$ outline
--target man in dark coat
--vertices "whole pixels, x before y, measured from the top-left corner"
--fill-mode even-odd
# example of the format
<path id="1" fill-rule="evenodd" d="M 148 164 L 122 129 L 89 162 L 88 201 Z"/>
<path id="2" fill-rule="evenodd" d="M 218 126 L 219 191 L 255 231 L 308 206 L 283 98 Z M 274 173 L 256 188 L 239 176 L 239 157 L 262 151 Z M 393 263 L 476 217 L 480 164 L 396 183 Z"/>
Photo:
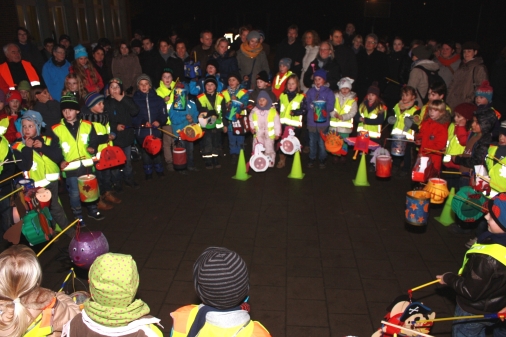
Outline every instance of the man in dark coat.
<path id="1" fill-rule="evenodd" d="M 145 36 L 142 41 L 142 46 L 143 50 L 139 56 L 139 60 L 143 73 L 148 75 L 152 79 L 152 83 L 155 89 L 159 84 L 158 68 L 157 61 L 159 56 L 158 51 L 154 46 L 154 44 L 152 40 L 149 36 Z"/>
<path id="2" fill-rule="evenodd" d="M 302 69 L 302 61 L 304 57 L 306 51 L 300 40 L 298 38 L 298 27 L 295 25 L 291 25 L 287 31 L 287 38 L 285 39 L 278 45 L 275 57 L 274 64 L 277 66 L 280 60 L 284 58 L 290 58 L 292 61 L 291 71 L 296 74 L 300 77 Z M 277 73 L 277 70 L 274 72 Z"/>
<path id="3" fill-rule="evenodd" d="M 355 55 L 352 49 L 348 46 L 344 44 L 343 32 L 339 29 L 336 28 L 331 30 L 330 41 L 334 50 L 334 61 L 338 64 L 343 77 L 349 77 L 356 80 L 358 71 L 357 68 L 357 63 Z"/>
<path id="4" fill-rule="evenodd" d="M 365 48 L 357 54 L 358 74 L 356 83 L 355 91 L 359 100 L 363 99 L 369 86 L 374 82 L 378 82 L 380 89 L 383 90 L 385 85 L 386 80 L 385 78 L 388 67 L 388 62 L 385 54 L 378 51 L 376 49 L 378 38 L 375 34 L 370 34 L 366 36 L 365 44 Z"/>

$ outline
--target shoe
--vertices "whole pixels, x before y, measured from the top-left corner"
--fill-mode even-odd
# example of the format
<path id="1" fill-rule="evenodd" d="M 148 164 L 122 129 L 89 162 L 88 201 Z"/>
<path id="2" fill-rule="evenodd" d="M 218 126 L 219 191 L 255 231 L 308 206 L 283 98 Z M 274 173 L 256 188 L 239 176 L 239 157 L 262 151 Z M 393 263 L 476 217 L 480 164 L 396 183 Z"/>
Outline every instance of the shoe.
<path id="1" fill-rule="evenodd" d="M 473 246 L 477 241 L 477 237 L 470 239 L 469 241 L 465 243 L 465 247 L 467 248 L 471 248 L 471 246 Z"/>
<path id="2" fill-rule="evenodd" d="M 163 179 L 165 176 L 163 171 L 161 172 L 156 172 L 157 176 L 158 174 L 159 179 Z"/>
<path id="3" fill-rule="evenodd" d="M 97 208 L 100 210 L 104 211 L 109 210 L 113 208 L 113 205 L 108 204 L 106 203 L 101 199 L 100 198 L 97 204 Z"/>
<path id="4" fill-rule="evenodd" d="M 167 164 L 167 171 L 172 172 L 176 171 L 175 170 L 173 164 Z"/>
<path id="5" fill-rule="evenodd" d="M 307 167 L 309 168 L 313 168 L 314 166 L 314 161 L 311 161 L 309 162 Z"/>
<path id="6" fill-rule="evenodd" d="M 134 189 L 138 189 L 139 187 L 139 185 L 133 180 L 129 181 L 125 181 L 125 185 L 129 187 Z"/>
<path id="7" fill-rule="evenodd" d="M 277 168 L 281 168 L 285 167 L 286 156 L 284 154 L 280 154 L 280 158 L 278 164 L 276 166 Z"/>
<path id="8" fill-rule="evenodd" d="M 325 169 L 326 167 L 326 166 L 325 162 L 320 162 L 319 165 L 319 169 Z"/>
<path id="9" fill-rule="evenodd" d="M 103 198 L 104 201 L 107 201 L 115 204 L 119 204 L 121 203 L 121 199 L 120 199 L 115 196 L 114 196 L 112 192 L 109 191 L 105 193 L 102 198 Z"/>
<path id="10" fill-rule="evenodd" d="M 145 180 L 152 180 L 153 176 L 152 174 L 146 174 L 145 176 Z"/>
<path id="11" fill-rule="evenodd" d="M 89 217 L 95 220 L 99 221 L 105 219 L 105 218 L 101 213 L 97 211 L 98 212 L 92 213 L 88 213 L 88 217 Z"/>

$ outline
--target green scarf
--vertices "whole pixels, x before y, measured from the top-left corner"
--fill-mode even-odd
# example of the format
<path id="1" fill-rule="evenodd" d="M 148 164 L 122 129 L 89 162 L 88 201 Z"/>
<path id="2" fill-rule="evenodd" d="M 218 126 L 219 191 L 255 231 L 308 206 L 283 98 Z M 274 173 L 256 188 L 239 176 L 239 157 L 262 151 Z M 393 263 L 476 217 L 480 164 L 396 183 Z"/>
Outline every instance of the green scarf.
<path id="1" fill-rule="evenodd" d="M 140 299 L 133 301 L 139 284 L 139 276 L 135 262 L 130 255 L 108 253 L 98 257 L 90 268 L 89 275 L 90 290 L 92 298 L 84 303 L 84 309 L 89 317 L 95 322 L 105 326 L 111 327 L 126 326 L 131 322 L 143 316 L 147 315 L 150 311 L 149 306 Z"/>

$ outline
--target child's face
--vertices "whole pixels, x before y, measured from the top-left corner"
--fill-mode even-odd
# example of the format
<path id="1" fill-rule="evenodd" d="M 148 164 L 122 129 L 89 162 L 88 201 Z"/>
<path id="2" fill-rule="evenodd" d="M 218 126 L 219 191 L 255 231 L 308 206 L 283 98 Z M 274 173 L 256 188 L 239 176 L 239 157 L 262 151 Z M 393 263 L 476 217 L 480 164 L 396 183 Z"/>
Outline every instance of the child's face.
<path id="1" fill-rule="evenodd" d="M 46 103 L 48 100 L 52 99 L 47 89 L 43 90 L 43 91 L 36 95 L 36 99 L 40 102 L 42 103 Z"/>
<path id="2" fill-rule="evenodd" d="M 322 77 L 316 76 L 314 78 L 314 83 L 316 88 L 319 88 L 325 84 L 325 81 Z"/>
<path id="3" fill-rule="evenodd" d="M 498 144 L 501 145 L 506 145 L 506 135 L 502 134 L 499 135 L 499 140 Z"/>
<path id="4" fill-rule="evenodd" d="M 465 126 L 466 122 L 467 122 L 465 118 L 461 115 L 459 113 L 455 112 L 454 120 L 456 125 L 461 126 Z"/>
<path id="5" fill-rule="evenodd" d="M 78 91 L 78 84 L 76 79 L 75 79 L 72 78 L 67 80 L 67 88 L 71 91 L 75 92 Z"/>
<path id="6" fill-rule="evenodd" d="M 480 125 L 479 125 L 476 117 L 473 117 L 473 121 L 471 126 L 472 132 L 477 133 L 481 133 L 481 129 Z"/>
<path id="7" fill-rule="evenodd" d="M 404 104 L 408 104 L 414 102 L 415 98 L 415 97 L 412 93 L 408 92 L 403 92 L 401 98 L 401 102 Z"/>
<path id="8" fill-rule="evenodd" d="M 25 90 L 19 90 L 20 93 L 22 97 L 22 99 L 27 100 L 29 99 L 29 92 Z"/>
<path id="9" fill-rule="evenodd" d="M 345 88 L 340 89 L 341 94 L 345 96 L 349 95 L 350 91 L 351 91 L 350 88 L 345 87 Z"/>
<path id="10" fill-rule="evenodd" d="M 434 101 L 435 100 L 444 100 L 444 95 L 439 95 L 439 94 L 435 92 L 430 89 L 429 88 L 428 94 L 428 98 L 430 102 Z"/>
<path id="11" fill-rule="evenodd" d="M 171 84 L 173 80 L 173 77 L 171 73 L 166 73 L 168 72 L 164 73 L 163 73 L 162 77 L 162 81 L 164 85 L 165 85 L 168 89 Z"/>
<path id="12" fill-rule="evenodd" d="M 296 81 L 292 78 L 289 80 L 288 81 L 286 86 L 288 90 L 288 91 L 293 92 L 297 90 L 297 85 Z"/>
<path id="13" fill-rule="evenodd" d="M 434 108 L 430 108 L 429 111 L 429 117 L 433 120 L 435 121 L 442 117 L 442 116 L 445 111 L 441 111 L 439 110 Z"/>
<path id="14" fill-rule="evenodd" d="M 87 64 L 88 58 L 84 56 L 77 59 L 77 60 L 80 65 L 84 67 Z"/>
<path id="15" fill-rule="evenodd" d="M 15 112 L 19 111 L 20 105 L 20 101 L 16 99 L 12 99 L 14 100 L 10 100 L 8 104 L 10 108 L 13 112 Z"/>
<path id="16" fill-rule="evenodd" d="M 486 221 L 487 219 L 488 227 L 488 231 L 495 234 L 503 234 L 504 232 L 495 221 L 488 212 L 485 216 Z"/>
<path id="17" fill-rule="evenodd" d="M 256 84 L 257 82 L 257 87 L 260 89 L 264 89 L 266 88 L 268 83 L 263 81 L 264 80 L 257 79 Z"/>
<path id="18" fill-rule="evenodd" d="M 484 105 L 488 104 L 488 102 L 487 98 L 486 98 L 482 96 L 477 96 L 476 95 L 475 100 L 476 105 Z"/>
<path id="19" fill-rule="evenodd" d="M 368 101 L 369 106 L 371 106 L 375 103 L 377 99 L 377 95 L 376 95 L 372 93 L 368 93 L 366 97 L 367 99 L 367 103 Z"/>
<path id="20" fill-rule="evenodd" d="M 208 65 L 206 69 L 208 75 L 216 75 L 217 72 L 215 67 L 212 65 Z"/>
<path id="21" fill-rule="evenodd" d="M 208 94 L 214 94 L 216 90 L 216 85 L 214 83 L 210 82 L 209 82 L 207 83 L 206 83 L 205 87 L 207 95 Z"/>
<path id="22" fill-rule="evenodd" d="M 34 122 L 29 120 L 23 120 L 22 123 L 22 129 L 23 135 L 26 139 L 29 138 L 33 138 L 37 136 L 37 130 L 36 126 Z"/>
<path id="23" fill-rule="evenodd" d="M 147 94 L 149 91 L 151 87 L 148 81 L 146 80 L 141 80 L 138 85 L 140 91 L 143 93 Z"/>
<path id="24" fill-rule="evenodd" d="M 98 103 L 90 109 L 92 113 L 96 114 L 100 114 L 103 113 L 104 109 L 104 105 L 103 101 L 102 101 Z"/>
<path id="25" fill-rule="evenodd" d="M 265 108 L 267 106 L 268 102 L 266 98 L 262 97 L 258 99 L 258 104 L 261 108 Z"/>
<path id="26" fill-rule="evenodd" d="M 77 118 L 77 113 L 78 115 L 79 111 L 71 109 L 64 109 L 62 112 L 63 116 L 67 122 L 71 123 L 75 122 Z"/>
<path id="27" fill-rule="evenodd" d="M 280 64 L 279 67 L 279 72 L 283 74 L 284 74 L 288 71 L 288 67 L 286 65 L 282 64 Z"/>
<path id="28" fill-rule="evenodd" d="M 228 80 L 228 84 L 230 88 L 234 89 L 238 87 L 239 83 L 238 79 L 234 77 L 230 77 Z"/>

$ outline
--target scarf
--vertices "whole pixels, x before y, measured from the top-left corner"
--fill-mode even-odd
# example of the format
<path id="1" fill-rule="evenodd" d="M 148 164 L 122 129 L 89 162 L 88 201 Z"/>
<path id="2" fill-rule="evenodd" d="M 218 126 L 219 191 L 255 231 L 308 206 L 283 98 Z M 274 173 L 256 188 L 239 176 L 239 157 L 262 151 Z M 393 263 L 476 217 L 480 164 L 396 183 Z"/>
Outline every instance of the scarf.
<path id="1" fill-rule="evenodd" d="M 443 66 L 447 67 L 450 67 L 451 65 L 461 59 L 459 54 L 455 54 L 455 55 L 448 59 L 443 58 L 440 56 L 439 55 L 438 60 Z"/>
<path id="2" fill-rule="evenodd" d="M 146 303 L 139 299 L 136 300 L 126 307 L 114 307 L 102 305 L 90 299 L 84 303 L 84 309 L 89 317 L 95 322 L 105 326 L 112 327 L 125 326 L 134 321 L 150 313 L 150 308 Z"/>
<path id="3" fill-rule="evenodd" d="M 320 69 L 324 69 L 323 68 L 329 61 L 331 61 L 331 58 L 330 57 L 325 59 L 322 59 L 319 54 L 317 57 L 318 65 Z"/>
<path id="4" fill-rule="evenodd" d="M 82 119 L 85 120 L 89 121 L 93 123 L 99 123 L 105 126 L 106 126 L 109 121 L 109 117 L 108 114 L 104 113 L 94 114 L 96 113 L 87 113 L 82 115 Z"/>
<path id="5" fill-rule="evenodd" d="M 65 65 L 66 60 L 64 59 L 63 61 L 59 62 L 54 59 L 54 58 L 55 57 L 51 58 L 53 64 L 59 67 L 63 67 L 61 66 Z"/>
<path id="6" fill-rule="evenodd" d="M 247 42 L 243 42 L 245 43 L 241 44 L 240 49 L 245 55 L 251 58 L 256 58 L 260 53 L 263 49 L 263 48 L 262 44 L 259 44 L 257 48 L 254 49 L 250 48 L 248 43 Z"/>

